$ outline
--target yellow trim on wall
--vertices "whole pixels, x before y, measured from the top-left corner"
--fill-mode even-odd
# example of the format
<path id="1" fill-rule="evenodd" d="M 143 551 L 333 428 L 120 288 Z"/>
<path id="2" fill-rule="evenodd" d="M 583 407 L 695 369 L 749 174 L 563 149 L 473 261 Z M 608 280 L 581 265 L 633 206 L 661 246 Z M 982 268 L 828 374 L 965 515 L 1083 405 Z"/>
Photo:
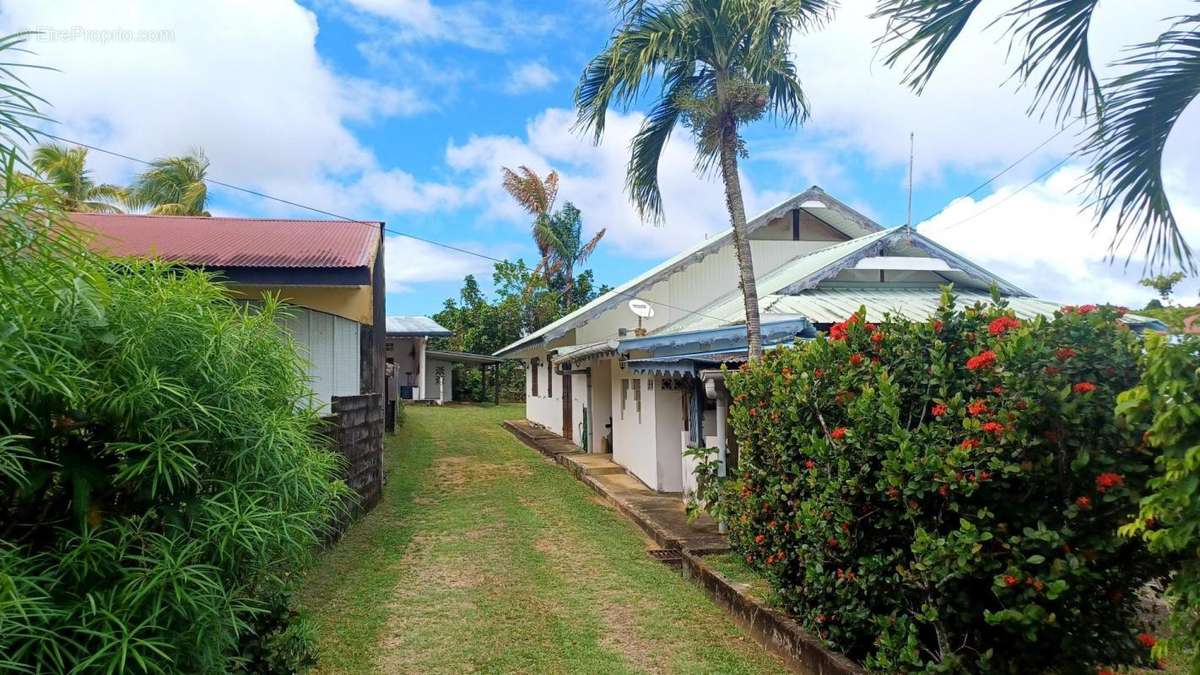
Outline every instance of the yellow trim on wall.
<path id="1" fill-rule="evenodd" d="M 350 286 L 270 286 L 227 284 L 234 296 L 243 299 L 260 299 L 267 293 L 278 294 L 286 303 L 335 315 L 369 326 L 373 324 L 372 287 L 368 285 Z"/>

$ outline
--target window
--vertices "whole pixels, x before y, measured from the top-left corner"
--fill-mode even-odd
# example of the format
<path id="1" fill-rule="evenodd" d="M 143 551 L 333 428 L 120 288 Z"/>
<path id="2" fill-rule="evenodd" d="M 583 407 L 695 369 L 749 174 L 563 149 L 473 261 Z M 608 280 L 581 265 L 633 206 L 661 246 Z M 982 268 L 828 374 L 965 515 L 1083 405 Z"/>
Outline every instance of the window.
<path id="1" fill-rule="evenodd" d="M 555 373 L 553 363 L 548 357 L 547 364 L 547 397 L 553 398 L 553 385 Z"/>
<path id="2" fill-rule="evenodd" d="M 640 425 L 642 420 L 641 416 L 642 410 L 642 400 L 641 379 L 634 379 L 633 382 L 635 407 L 638 415 L 638 421 Z"/>
<path id="3" fill-rule="evenodd" d="M 531 382 L 531 395 L 536 397 L 538 394 L 538 370 L 539 362 L 537 358 L 533 358 L 530 362 Z"/>
<path id="4" fill-rule="evenodd" d="M 625 415 L 625 411 L 628 401 L 629 387 L 630 381 L 626 377 L 621 380 L 622 384 L 620 414 L 620 419 L 624 419 Z"/>

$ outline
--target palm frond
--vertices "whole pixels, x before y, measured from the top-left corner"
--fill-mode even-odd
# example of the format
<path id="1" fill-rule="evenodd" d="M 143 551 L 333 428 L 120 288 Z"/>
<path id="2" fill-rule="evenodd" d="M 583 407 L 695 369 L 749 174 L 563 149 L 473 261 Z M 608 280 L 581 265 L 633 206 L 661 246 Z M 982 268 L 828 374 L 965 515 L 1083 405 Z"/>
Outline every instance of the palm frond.
<path id="1" fill-rule="evenodd" d="M 578 263 L 585 262 L 595 250 L 600 242 L 606 234 L 606 228 L 603 228 L 598 232 L 584 245 L 580 248 L 574 260 Z"/>
<path id="2" fill-rule="evenodd" d="M 923 90 L 934 72 L 979 5 L 982 0 L 880 0 L 873 18 L 887 18 L 887 31 L 876 43 L 882 47 L 893 45 L 892 50 L 885 56 L 884 63 L 891 68 L 911 54 L 911 59 L 905 68 L 903 81 L 919 93 Z"/>
<path id="3" fill-rule="evenodd" d="M 1162 157 L 1166 143 L 1175 124 L 1188 105 L 1200 95 L 1200 14 L 1181 18 L 1173 29 L 1162 34 L 1157 40 L 1132 47 L 1130 55 L 1117 65 L 1134 69 L 1108 83 L 1109 95 L 1087 147 L 1091 154 L 1090 179 L 1099 224 L 1108 214 L 1116 213 L 1116 229 L 1109 249 L 1113 253 L 1126 246 L 1132 250 L 1142 246 L 1147 254 L 1147 268 L 1160 268 L 1177 263 L 1195 273 L 1197 266 L 1171 209 L 1162 174 Z"/>
<path id="4" fill-rule="evenodd" d="M 526 166 L 520 166 L 518 173 L 506 167 L 502 168 L 502 186 L 518 203 L 523 208 L 532 215 L 540 216 L 549 215 L 556 197 L 558 186 L 558 174 L 552 170 L 543 180 L 535 171 Z"/>
<path id="5" fill-rule="evenodd" d="M 631 143 L 631 155 L 627 170 L 626 187 L 642 219 L 661 220 L 663 213 L 661 195 L 658 178 L 659 163 L 670 136 L 681 116 L 680 97 L 693 92 L 699 80 L 691 73 L 692 65 L 688 63 L 681 63 L 668 75 L 664 94 L 651 110 Z"/>
<path id="6" fill-rule="evenodd" d="M 1087 118 L 1101 104 L 1102 92 L 1090 58 L 1088 33 L 1094 11 L 1099 0 L 1026 0 L 997 20 L 1012 19 L 1010 33 L 1015 41 L 1024 42 L 1024 52 L 1013 74 L 1021 83 L 1034 83 L 1035 98 L 1030 107 L 1030 114 L 1041 107 L 1042 115 L 1054 107 L 1058 121 L 1074 115 Z"/>

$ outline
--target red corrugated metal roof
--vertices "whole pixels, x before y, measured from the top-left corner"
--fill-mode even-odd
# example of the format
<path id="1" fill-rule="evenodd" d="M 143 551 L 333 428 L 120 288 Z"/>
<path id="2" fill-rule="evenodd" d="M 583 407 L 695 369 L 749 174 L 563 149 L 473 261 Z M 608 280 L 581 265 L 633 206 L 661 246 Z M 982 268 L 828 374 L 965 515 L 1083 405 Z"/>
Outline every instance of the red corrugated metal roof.
<path id="1" fill-rule="evenodd" d="M 370 266 L 380 235 L 380 223 L 367 221 L 305 220 L 73 213 L 70 218 L 83 229 L 96 233 L 89 246 L 94 250 L 116 257 L 149 257 L 195 265 L 227 268 L 244 267 L 338 268 Z"/>

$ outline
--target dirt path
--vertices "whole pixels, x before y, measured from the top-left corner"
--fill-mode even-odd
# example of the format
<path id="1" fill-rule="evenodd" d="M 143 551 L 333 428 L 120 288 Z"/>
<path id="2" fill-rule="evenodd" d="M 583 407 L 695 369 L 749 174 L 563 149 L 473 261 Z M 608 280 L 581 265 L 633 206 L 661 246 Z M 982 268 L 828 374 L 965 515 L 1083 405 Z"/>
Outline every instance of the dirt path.
<path id="1" fill-rule="evenodd" d="M 781 672 L 781 664 L 763 652 L 694 586 L 644 554 L 647 544 L 636 529 L 558 467 L 512 439 L 499 425 L 500 420 L 521 416 L 521 408 L 409 408 L 405 429 L 388 443 L 386 499 L 323 558 L 306 580 L 300 603 L 315 618 L 320 631 L 321 673 L 577 672 L 582 673 L 742 673 Z"/>

